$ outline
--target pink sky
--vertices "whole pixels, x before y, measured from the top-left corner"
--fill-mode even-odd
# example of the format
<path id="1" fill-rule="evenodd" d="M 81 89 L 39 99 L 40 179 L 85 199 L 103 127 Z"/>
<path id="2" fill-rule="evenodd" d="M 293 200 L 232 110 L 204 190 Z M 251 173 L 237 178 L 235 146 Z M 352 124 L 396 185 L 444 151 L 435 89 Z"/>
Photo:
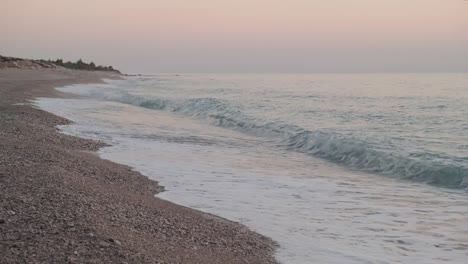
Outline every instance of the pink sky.
<path id="1" fill-rule="evenodd" d="M 137 72 L 278 72 L 370 71 L 468 71 L 468 2 L 463 0 L 293 0 L 285 1 L 261 0 L 107 0 L 0 0 L 3 12 L 0 18 L 0 54 L 23 57 L 76 59 L 93 60 L 98 63 L 111 64 L 126 71 Z"/>

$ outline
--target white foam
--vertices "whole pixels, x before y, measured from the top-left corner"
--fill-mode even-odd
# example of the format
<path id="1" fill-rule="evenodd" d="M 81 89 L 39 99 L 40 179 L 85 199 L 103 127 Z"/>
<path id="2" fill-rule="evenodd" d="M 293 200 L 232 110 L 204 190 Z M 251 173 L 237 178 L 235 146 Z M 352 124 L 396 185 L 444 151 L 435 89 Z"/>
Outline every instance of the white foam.
<path id="1" fill-rule="evenodd" d="M 284 263 L 465 263 L 468 256 L 468 197 L 462 193 L 350 171 L 332 164 L 296 153 L 282 152 L 266 141 L 219 128 L 209 127 L 203 123 L 164 113 L 116 103 L 87 100 L 61 99 L 41 99 L 36 102 L 41 108 L 73 120 L 76 124 L 62 127 L 64 132 L 85 137 L 105 140 L 114 146 L 100 150 L 101 157 L 131 166 L 166 187 L 167 191 L 160 194 L 161 198 L 240 222 L 252 229 L 272 238 L 281 245 L 277 253 L 278 259 Z"/>

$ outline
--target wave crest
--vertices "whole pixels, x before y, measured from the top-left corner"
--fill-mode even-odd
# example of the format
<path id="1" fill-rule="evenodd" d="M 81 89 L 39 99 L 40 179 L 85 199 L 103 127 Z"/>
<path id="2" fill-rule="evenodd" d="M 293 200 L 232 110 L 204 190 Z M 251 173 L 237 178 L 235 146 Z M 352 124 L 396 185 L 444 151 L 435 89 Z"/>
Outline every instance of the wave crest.
<path id="1" fill-rule="evenodd" d="M 214 98 L 198 98 L 186 100 L 169 100 L 157 98 L 146 98 L 123 93 L 118 95 L 93 94 L 93 97 L 134 105 L 150 109 L 170 111 L 198 118 L 208 119 L 215 125 L 240 131 L 258 136 L 268 136 L 278 138 L 283 146 L 290 150 L 301 152 L 364 171 L 372 173 L 396 177 L 443 187 L 463 189 L 468 189 L 468 167 L 458 162 L 454 162 L 455 158 L 451 159 L 446 157 L 443 162 L 427 159 L 400 155 L 395 151 L 379 149 L 377 145 L 372 143 L 334 133 L 327 133 L 319 131 L 312 131 L 280 121 L 266 121 L 244 114 L 241 109 L 225 101 Z"/>

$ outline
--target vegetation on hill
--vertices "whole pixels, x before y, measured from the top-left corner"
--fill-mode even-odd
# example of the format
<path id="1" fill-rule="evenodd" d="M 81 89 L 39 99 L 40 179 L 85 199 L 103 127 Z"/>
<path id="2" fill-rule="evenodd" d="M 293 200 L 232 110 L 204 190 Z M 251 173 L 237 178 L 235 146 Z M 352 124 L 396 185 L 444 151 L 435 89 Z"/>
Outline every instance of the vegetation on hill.
<path id="1" fill-rule="evenodd" d="M 97 65 L 93 62 L 87 63 L 80 59 L 79 60 L 75 62 L 70 62 L 72 61 L 65 62 L 61 59 L 54 60 L 56 61 L 50 60 L 44 62 L 51 63 L 52 63 L 56 65 L 71 69 L 81 70 L 100 71 L 111 71 L 120 72 L 112 67 L 113 66 L 105 66 Z"/>
<path id="2" fill-rule="evenodd" d="M 65 63 L 62 59 L 50 60 L 34 60 L 2 56 L 0 54 L 0 68 L 27 68 L 31 69 L 44 68 L 51 68 L 62 67 L 70 69 L 78 70 L 99 71 L 111 71 L 119 73 L 121 72 L 117 70 L 110 66 L 105 66 L 97 65 L 93 62 L 87 63 L 80 59 L 78 61 L 74 62 L 69 61 Z"/>
<path id="3" fill-rule="evenodd" d="M 2 56 L 0 54 L 0 69 L 5 68 L 12 68 L 29 69 L 50 68 L 54 68 L 58 67 L 57 65 L 50 63 L 45 62 L 47 61 L 32 60 L 19 58 Z"/>

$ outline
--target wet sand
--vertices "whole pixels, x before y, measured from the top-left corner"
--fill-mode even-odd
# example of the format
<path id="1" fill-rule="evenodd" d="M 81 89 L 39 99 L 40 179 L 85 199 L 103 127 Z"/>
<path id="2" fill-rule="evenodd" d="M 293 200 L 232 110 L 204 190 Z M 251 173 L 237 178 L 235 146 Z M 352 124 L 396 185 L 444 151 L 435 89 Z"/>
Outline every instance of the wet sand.
<path id="1" fill-rule="evenodd" d="M 125 166 L 101 159 L 93 153 L 105 144 L 98 142 L 60 134 L 55 126 L 71 123 L 65 119 L 31 106 L 27 101 L 39 97 L 50 97 L 65 96 L 52 88 L 77 83 L 89 83 L 100 82 L 101 78 L 120 78 L 114 73 L 76 71 L 57 69 L 0 69 L 0 263 L 276 263 L 273 257 L 274 245 L 273 241 L 249 230 L 240 224 L 171 203 L 154 197 L 161 189 L 157 183 Z"/>

